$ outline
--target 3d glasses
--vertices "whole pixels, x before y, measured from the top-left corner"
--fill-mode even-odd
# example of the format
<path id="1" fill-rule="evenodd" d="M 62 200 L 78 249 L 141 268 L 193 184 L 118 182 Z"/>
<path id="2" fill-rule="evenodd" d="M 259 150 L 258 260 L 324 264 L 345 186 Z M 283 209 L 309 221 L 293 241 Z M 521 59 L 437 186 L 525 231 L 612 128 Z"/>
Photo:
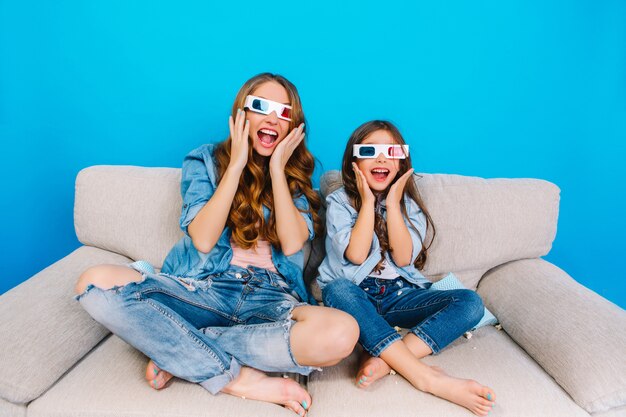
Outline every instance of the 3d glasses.
<path id="1" fill-rule="evenodd" d="M 263 98 L 251 95 L 247 95 L 245 102 L 244 107 L 258 113 L 266 115 L 270 114 L 275 111 L 277 115 L 277 117 L 283 120 L 291 121 L 291 106 L 280 103 Z"/>
<path id="2" fill-rule="evenodd" d="M 382 153 L 387 159 L 405 159 L 409 154 L 409 145 L 400 145 L 378 144 L 358 144 L 353 146 L 353 156 L 361 159 L 376 158 Z"/>

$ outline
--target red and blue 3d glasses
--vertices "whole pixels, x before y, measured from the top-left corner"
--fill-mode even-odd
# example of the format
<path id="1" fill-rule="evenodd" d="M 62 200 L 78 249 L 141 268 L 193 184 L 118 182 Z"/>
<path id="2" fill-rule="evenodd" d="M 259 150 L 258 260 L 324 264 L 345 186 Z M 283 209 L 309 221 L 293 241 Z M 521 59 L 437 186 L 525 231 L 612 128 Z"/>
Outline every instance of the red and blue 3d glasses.
<path id="1" fill-rule="evenodd" d="M 291 111 L 292 107 L 288 105 L 280 103 L 260 97 L 248 95 L 245 101 L 244 107 L 250 110 L 261 114 L 268 115 L 275 111 L 278 118 L 288 121 L 291 121 Z"/>
<path id="2" fill-rule="evenodd" d="M 382 153 L 387 159 L 405 159 L 409 154 L 409 145 L 374 144 L 358 144 L 353 146 L 353 156 L 361 159 L 376 158 Z"/>

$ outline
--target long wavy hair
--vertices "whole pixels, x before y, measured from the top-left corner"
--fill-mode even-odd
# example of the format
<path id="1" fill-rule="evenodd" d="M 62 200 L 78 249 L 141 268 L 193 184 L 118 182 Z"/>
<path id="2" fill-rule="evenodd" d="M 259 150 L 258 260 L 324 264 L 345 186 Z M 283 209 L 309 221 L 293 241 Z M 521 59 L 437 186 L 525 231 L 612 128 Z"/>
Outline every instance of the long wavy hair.
<path id="1" fill-rule="evenodd" d="M 356 159 L 353 155 L 353 145 L 362 143 L 368 136 L 377 131 L 382 130 L 387 131 L 392 137 L 395 143 L 402 145 L 406 143 L 400 132 L 391 122 L 382 120 L 374 120 L 365 123 L 358 127 L 351 135 L 344 153 L 342 163 L 342 180 L 347 194 L 357 212 L 360 210 L 362 202 L 358 190 L 352 164 Z M 382 264 L 384 260 L 384 253 L 392 251 L 389 242 L 386 222 L 381 213 L 380 206 L 382 199 L 386 197 L 390 187 L 405 173 L 412 167 L 411 159 L 409 155 L 404 159 L 399 159 L 399 170 L 394 179 L 386 190 L 378 196 L 376 204 L 374 231 L 379 240 L 382 258 L 376 266 L 374 270 L 378 272 L 382 269 Z M 427 253 L 434 239 L 436 233 L 434 224 L 430 215 L 424 204 L 414 180 L 412 178 L 405 184 L 404 195 L 414 200 L 425 215 L 427 220 L 427 228 L 431 227 L 433 231 L 429 246 L 424 245 L 425 236 L 421 236 L 415 225 L 408 218 L 407 209 L 403 198 L 401 204 L 401 211 L 404 217 L 408 220 L 411 227 L 417 231 L 422 243 L 422 248 L 414 262 L 414 266 L 422 270 L 427 259 Z"/>
<path id="2" fill-rule="evenodd" d="M 248 161 L 242 173 L 226 223 L 232 232 L 232 238 L 239 247 L 249 249 L 256 246 L 258 239 L 267 239 L 276 249 L 282 249 L 277 233 L 271 178 L 269 174 L 269 157 L 263 157 L 255 153 L 249 136 Z M 320 198 L 313 188 L 311 179 L 314 168 L 314 158 L 305 145 L 305 138 L 296 149 L 285 166 L 285 174 L 292 198 L 304 193 L 309 203 L 309 212 L 312 216 L 316 234 L 321 233 L 323 227 L 318 213 L 320 206 Z M 237 110 L 244 107 L 246 97 L 254 92 L 261 84 L 268 82 L 276 82 L 285 88 L 289 96 L 289 102 L 292 107 L 288 132 L 305 121 L 300 99 L 297 89 L 290 81 L 280 75 L 268 73 L 262 73 L 253 77 L 244 84 L 237 94 L 232 109 L 232 115 L 235 120 Z M 229 164 L 231 155 L 231 136 L 218 144 L 214 152 L 218 174 L 218 182 L 222 178 Z M 263 206 L 267 207 L 271 214 L 266 222 L 263 213 Z"/>

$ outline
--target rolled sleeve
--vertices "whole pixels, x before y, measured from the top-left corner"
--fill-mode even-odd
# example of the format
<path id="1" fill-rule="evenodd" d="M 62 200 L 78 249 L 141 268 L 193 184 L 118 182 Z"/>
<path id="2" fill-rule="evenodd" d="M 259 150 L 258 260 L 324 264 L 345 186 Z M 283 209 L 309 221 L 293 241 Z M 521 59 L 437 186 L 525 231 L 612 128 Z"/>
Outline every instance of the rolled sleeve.
<path id="1" fill-rule="evenodd" d="M 299 211 L 306 223 L 308 232 L 309 233 L 308 240 L 311 241 L 315 237 L 314 226 L 312 216 L 309 211 L 310 205 L 308 200 L 304 194 L 301 194 L 293 200 L 294 204 Z"/>
<path id="2" fill-rule="evenodd" d="M 407 208 L 408 219 L 405 218 L 405 223 L 411 237 L 412 243 L 411 263 L 415 261 L 422 248 L 426 233 L 426 217 L 415 201 L 407 198 L 405 201 Z"/>
<path id="3" fill-rule="evenodd" d="M 205 146 L 197 149 L 188 154 L 183 161 L 181 185 L 181 191 L 183 202 L 180 220 L 180 226 L 183 232 L 188 233 L 188 226 L 202 208 L 209 200 L 214 193 L 216 188 L 215 173 L 215 169 L 210 150 L 212 149 Z"/>
<path id="4" fill-rule="evenodd" d="M 337 255 L 341 260 L 343 264 L 349 262 L 345 257 L 345 252 L 349 244 L 350 239 L 354 223 L 353 217 L 353 213 L 331 194 L 327 198 L 327 210 L 326 214 L 327 236 L 332 248 L 333 253 Z"/>

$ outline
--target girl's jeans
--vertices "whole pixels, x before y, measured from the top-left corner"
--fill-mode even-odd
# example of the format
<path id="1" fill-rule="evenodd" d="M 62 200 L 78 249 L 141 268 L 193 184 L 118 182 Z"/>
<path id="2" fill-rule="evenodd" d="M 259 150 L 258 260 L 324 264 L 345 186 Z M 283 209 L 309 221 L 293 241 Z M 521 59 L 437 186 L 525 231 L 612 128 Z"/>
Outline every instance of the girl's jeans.
<path id="1" fill-rule="evenodd" d="M 407 328 L 428 345 L 434 354 L 438 352 L 480 321 L 485 310 L 481 298 L 473 291 L 464 289 L 443 291 L 424 289 L 412 284 L 400 277 L 392 280 L 367 277 L 359 286 L 346 279 L 335 279 L 325 286 L 322 293 L 324 304 L 344 311 L 350 314 L 357 320 L 360 330 L 359 342 L 370 355 L 377 357 L 388 347 L 402 337 L 392 326 Z"/>
<path id="2" fill-rule="evenodd" d="M 133 264 L 142 274 L 143 280 L 106 290 L 91 285 L 76 298 L 91 316 L 118 336 L 153 360 L 157 366 L 182 379 L 198 383 L 214 394 L 237 377 L 242 365 L 269 372 L 293 372 L 308 375 L 314 368 L 297 364 L 291 351 L 290 343 L 291 313 L 296 306 L 305 304 L 298 300 L 281 275 L 256 267 L 244 268 L 233 266 L 227 271 L 199 280 L 141 271 Z"/>

